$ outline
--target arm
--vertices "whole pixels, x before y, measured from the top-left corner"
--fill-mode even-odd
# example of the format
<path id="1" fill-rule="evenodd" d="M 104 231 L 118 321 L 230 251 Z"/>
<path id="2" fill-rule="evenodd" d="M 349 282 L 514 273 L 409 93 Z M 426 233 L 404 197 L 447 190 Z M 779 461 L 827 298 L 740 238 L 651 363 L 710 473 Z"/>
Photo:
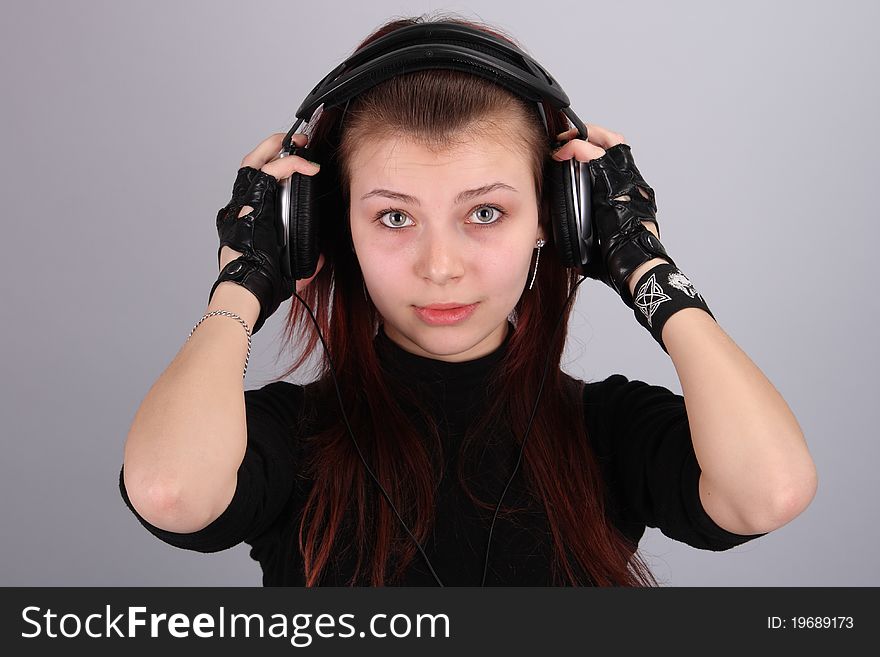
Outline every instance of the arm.
<path id="1" fill-rule="evenodd" d="M 247 350 L 247 337 L 241 324 L 229 317 L 212 316 L 200 325 L 152 387 L 138 409 L 126 441 L 124 453 L 124 483 L 132 504 L 141 516 L 159 528 L 178 533 L 193 532 L 204 527 L 228 506 L 236 489 L 237 473 L 246 450 L 247 434 L 242 372 Z M 224 309 L 237 313 L 252 327 L 259 312 L 259 302 L 249 291 L 232 283 L 222 283 L 216 291 L 207 310 Z"/>
<path id="2" fill-rule="evenodd" d="M 785 401 L 761 371 L 708 314 L 698 308 L 685 308 L 670 317 L 663 328 L 662 338 L 678 374 L 685 400 L 693 444 L 702 472 L 699 485 L 701 500 L 706 511 L 718 525 L 732 532 L 746 534 L 769 532 L 788 523 L 808 506 L 817 489 L 817 473 L 798 423 Z M 627 281 L 631 294 L 643 273 L 666 260 L 655 258 L 641 265 Z M 657 236 L 653 222 L 642 223 Z"/>

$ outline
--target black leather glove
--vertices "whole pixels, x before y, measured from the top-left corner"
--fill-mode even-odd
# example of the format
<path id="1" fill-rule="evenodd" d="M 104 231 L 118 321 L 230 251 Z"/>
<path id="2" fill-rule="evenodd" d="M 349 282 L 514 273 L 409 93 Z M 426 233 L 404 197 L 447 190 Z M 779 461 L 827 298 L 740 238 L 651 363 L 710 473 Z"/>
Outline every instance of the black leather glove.
<path id="1" fill-rule="evenodd" d="M 656 257 L 664 258 L 675 265 L 658 238 L 642 224 L 642 220 L 654 222 L 660 235 L 656 214 L 657 210 L 654 191 L 644 180 L 634 162 L 629 144 L 621 143 L 607 149 L 603 156 L 589 161 L 592 185 L 592 208 L 594 225 L 598 238 L 597 251 L 592 261 L 598 264 L 584 273 L 587 277 L 602 281 L 618 293 L 626 305 L 634 310 L 634 304 L 625 279 L 642 264 Z M 639 187 L 648 194 L 648 199 L 640 192 Z"/>
<path id="2" fill-rule="evenodd" d="M 209 295 L 209 303 L 217 286 L 223 281 L 232 281 L 246 288 L 256 296 L 262 309 L 251 333 L 255 334 L 284 301 L 292 297 L 296 281 L 286 279 L 281 273 L 280 258 L 283 241 L 282 228 L 276 220 L 276 209 L 278 180 L 273 176 L 248 165 L 239 169 L 233 188 L 231 201 L 217 213 L 216 224 L 220 241 L 218 251 L 218 269 L 223 245 L 244 254 L 229 262 L 222 270 Z M 251 206 L 254 210 L 239 218 L 239 212 L 243 206 Z"/>

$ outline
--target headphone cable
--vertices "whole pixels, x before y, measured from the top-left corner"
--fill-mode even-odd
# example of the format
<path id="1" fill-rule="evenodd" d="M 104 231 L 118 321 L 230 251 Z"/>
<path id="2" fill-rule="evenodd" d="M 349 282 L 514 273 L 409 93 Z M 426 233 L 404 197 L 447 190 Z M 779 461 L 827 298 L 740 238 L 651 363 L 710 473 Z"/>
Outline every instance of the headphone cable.
<path id="1" fill-rule="evenodd" d="M 492 523 L 490 527 L 485 556 L 483 576 L 480 587 L 484 587 L 488 568 L 490 549 L 493 531 L 500 507 L 506 493 L 517 473 L 524 451 L 524 447 L 532 426 L 549 367 L 550 353 L 549 349 L 545 361 L 544 368 L 537 395 L 525 434 L 520 449 L 517 461 L 512 474 L 505 487 L 496 507 Z M 587 277 L 582 277 L 573 287 L 566 302 L 566 306 L 577 288 Z M 565 311 L 564 309 L 559 316 L 551 338 L 555 336 L 561 324 L 561 320 Z"/>

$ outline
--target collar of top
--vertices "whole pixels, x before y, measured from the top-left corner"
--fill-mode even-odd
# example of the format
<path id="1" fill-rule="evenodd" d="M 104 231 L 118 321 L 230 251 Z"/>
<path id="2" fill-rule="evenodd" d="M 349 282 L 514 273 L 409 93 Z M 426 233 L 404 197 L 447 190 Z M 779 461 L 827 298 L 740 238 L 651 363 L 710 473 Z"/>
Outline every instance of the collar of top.
<path id="1" fill-rule="evenodd" d="M 448 383 L 454 381 L 460 384 L 484 382 L 505 354 L 514 330 L 512 323 L 508 320 L 508 330 L 503 342 L 495 351 L 473 360 L 457 362 L 449 362 L 415 354 L 407 351 L 389 338 L 384 330 L 384 325 L 380 324 L 375 340 L 377 356 L 383 367 L 399 381 L 442 382 Z"/>

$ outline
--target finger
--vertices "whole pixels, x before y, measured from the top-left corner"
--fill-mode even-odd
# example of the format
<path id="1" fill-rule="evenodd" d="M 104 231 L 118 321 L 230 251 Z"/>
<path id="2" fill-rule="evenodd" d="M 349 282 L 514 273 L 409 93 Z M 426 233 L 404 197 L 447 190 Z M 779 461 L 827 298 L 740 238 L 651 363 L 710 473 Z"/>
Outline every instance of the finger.
<path id="1" fill-rule="evenodd" d="M 600 147 L 590 143 L 581 139 L 572 139 L 551 155 L 556 161 L 563 161 L 571 159 L 573 156 L 577 161 L 586 162 L 601 157 L 605 154 L 605 150 Z"/>
<path id="2" fill-rule="evenodd" d="M 307 145 L 309 137 L 302 133 L 294 133 L 291 137 L 291 144 L 290 148 L 297 147 L 303 147 Z M 280 158 L 281 150 L 281 145 L 279 145 L 277 150 L 269 160 L 269 162 L 274 161 Z M 283 144 L 283 137 L 281 142 Z"/>
<path id="3" fill-rule="evenodd" d="M 240 166 L 249 166 L 258 169 L 278 156 L 283 140 L 287 133 L 275 133 L 261 142 L 260 144 L 244 157 Z M 308 136 L 301 133 L 295 133 L 292 137 L 292 142 L 297 146 L 305 146 L 308 140 Z"/>
<path id="4" fill-rule="evenodd" d="M 557 141 L 567 141 L 574 138 L 578 136 L 579 133 L 577 128 L 574 127 L 564 132 L 560 133 L 556 136 Z"/>
<path id="5" fill-rule="evenodd" d="M 273 176 L 279 181 L 283 180 L 291 176 L 295 171 L 307 175 L 315 175 L 319 170 L 318 166 L 300 156 L 292 155 L 288 155 L 283 158 L 277 159 L 262 166 L 261 171 Z M 237 218 L 241 218 L 253 210 L 251 206 L 246 205 L 242 207 Z"/>
<path id="6" fill-rule="evenodd" d="M 289 155 L 282 158 L 274 160 L 264 165 L 261 169 L 264 172 L 274 176 L 279 181 L 286 179 L 296 172 L 311 176 L 316 174 L 319 170 L 319 166 L 298 155 Z"/>
<path id="7" fill-rule="evenodd" d="M 625 143 L 626 139 L 622 134 L 614 132 L 596 124 L 586 123 L 588 134 L 588 141 L 606 150 L 621 143 Z"/>

